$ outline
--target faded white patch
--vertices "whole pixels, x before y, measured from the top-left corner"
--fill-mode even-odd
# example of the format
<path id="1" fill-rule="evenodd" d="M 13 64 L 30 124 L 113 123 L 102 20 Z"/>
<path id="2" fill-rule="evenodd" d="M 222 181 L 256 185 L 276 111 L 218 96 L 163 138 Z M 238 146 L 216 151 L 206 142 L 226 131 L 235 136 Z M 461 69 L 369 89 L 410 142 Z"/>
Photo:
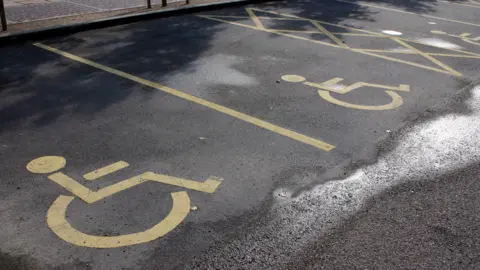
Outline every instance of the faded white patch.
<path id="1" fill-rule="evenodd" d="M 402 33 L 397 31 L 391 30 L 383 30 L 382 33 L 389 35 L 398 36 L 402 35 Z"/>
<path id="2" fill-rule="evenodd" d="M 388 51 L 397 52 L 403 53 L 402 52 L 408 53 L 412 53 L 415 52 L 410 49 L 403 47 L 398 47 L 396 48 L 388 49 Z"/>
<path id="3" fill-rule="evenodd" d="M 287 224 L 273 224 L 277 228 L 284 228 L 277 233 L 285 238 L 285 231 L 300 231 L 307 228 L 315 233 L 326 232 L 331 228 L 335 227 L 338 221 L 356 213 L 372 197 L 391 187 L 413 179 L 425 179 L 425 175 L 431 176 L 440 175 L 449 171 L 461 168 L 473 163 L 480 161 L 480 141 L 478 137 L 480 128 L 480 86 L 472 90 L 472 97 L 467 103 L 473 113 L 466 115 L 450 114 L 405 130 L 396 148 L 384 156 L 379 158 L 378 162 L 360 169 L 344 180 L 335 180 L 316 187 L 300 196 L 281 204 L 276 207 L 275 212 L 281 218 L 274 222 L 281 223 L 286 220 Z M 306 234 L 296 239 L 296 243 L 308 244 L 311 239 L 312 234 Z M 291 239 L 285 239 L 288 243 Z M 301 250 L 296 246 L 296 250 Z"/>
<path id="4" fill-rule="evenodd" d="M 441 39 L 435 38 L 421 38 L 423 39 L 418 39 L 418 41 L 424 44 L 440 48 L 449 49 L 462 49 L 462 47 L 453 43 Z"/>
<path id="5" fill-rule="evenodd" d="M 328 88 L 335 90 L 341 90 L 345 88 L 346 87 L 348 86 L 341 84 L 330 84 L 332 85 L 328 85 Z"/>
<path id="6" fill-rule="evenodd" d="M 428 22 L 428 24 L 435 25 L 437 24 L 434 22 Z"/>
<path id="7" fill-rule="evenodd" d="M 223 247 L 219 254 L 230 254 L 242 247 L 245 253 L 257 254 L 262 252 L 269 251 L 275 245 L 275 260 L 268 260 L 269 256 L 256 256 L 256 261 L 249 265 L 253 269 L 260 269 L 262 265 L 268 264 L 272 269 L 280 269 L 285 261 L 289 260 L 321 237 L 337 227 L 339 223 L 360 211 L 366 202 L 373 197 L 394 186 L 417 179 L 417 181 L 426 180 L 426 176 L 431 177 L 439 176 L 449 171 L 462 168 L 480 161 L 480 141 L 477 136 L 480 132 L 480 87 L 476 87 L 472 92 L 472 96 L 467 103 L 472 112 L 467 115 L 449 114 L 401 131 L 397 146 L 391 151 L 380 157 L 376 163 L 359 169 L 345 179 L 335 179 L 305 192 L 298 196 L 291 199 L 279 200 L 273 207 L 266 223 L 256 227 L 251 233 L 231 242 Z M 282 187 L 273 192 L 276 198 L 282 194 Z M 266 233 L 273 241 L 265 241 Z"/>
<path id="8" fill-rule="evenodd" d="M 185 80 L 185 76 L 189 79 L 193 79 L 195 84 L 219 85 L 217 84 L 236 86 L 253 86 L 258 84 L 257 80 L 253 77 L 237 69 L 245 61 L 240 57 L 231 55 L 217 54 L 218 55 L 211 56 L 207 58 L 203 58 L 196 61 L 187 69 L 175 74 L 170 80 Z"/>

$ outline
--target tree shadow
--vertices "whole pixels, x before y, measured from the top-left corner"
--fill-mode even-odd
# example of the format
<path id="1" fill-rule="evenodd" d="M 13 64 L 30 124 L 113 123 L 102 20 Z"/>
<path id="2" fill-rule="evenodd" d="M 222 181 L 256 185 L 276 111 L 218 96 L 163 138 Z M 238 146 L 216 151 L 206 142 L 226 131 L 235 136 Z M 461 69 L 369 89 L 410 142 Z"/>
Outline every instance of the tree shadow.
<path id="1" fill-rule="evenodd" d="M 0 132 L 4 131 L 16 126 L 39 126 L 51 123 L 64 115 L 81 115 L 88 118 L 114 104 L 122 102 L 139 89 L 146 100 L 154 92 L 151 88 L 145 87 L 99 70 L 46 51 L 28 44 L 1 48 L 0 69 Z M 46 44 L 116 69 L 133 74 L 145 79 L 157 82 L 178 72 L 194 72 L 196 67 L 192 63 L 215 46 L 222 36 L 231 25 L 198 17 L 195 14 L 147 21 L 77 33 L 69 36 L 59 37 L 43 41 Z M 253 5 L 252 7 L 268 10 L 282 9 L 297 16 L 338 24 L 350 19 L 373 21 L 373 12 L 366 7 L 356 4 L 331 1 L 297 0 L 273 2 Z M 412 11 L 425 13 L 433 11 L 435 1 L 376 1 L 407 8 Z M 245 8 L 241 7 L 211 11 L 204 14 L 218 14 L 232 16 L 246 16 Z M 299 26 L 297 22 L 289 20 L 275 20 L 272 27 L 304 29 L 311 26 Z M 318 38 L 318 40 L 329 39 L 325 35 Z M 271 33 L 270 38 L 276 38 L 280 36 Z"/>

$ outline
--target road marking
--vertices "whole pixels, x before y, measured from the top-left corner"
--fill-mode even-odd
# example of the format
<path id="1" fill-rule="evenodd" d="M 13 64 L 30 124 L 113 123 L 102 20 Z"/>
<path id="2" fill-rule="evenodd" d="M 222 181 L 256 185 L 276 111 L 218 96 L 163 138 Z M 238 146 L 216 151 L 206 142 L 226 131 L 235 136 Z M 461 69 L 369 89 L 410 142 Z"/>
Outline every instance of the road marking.
<path id="1" fill-rule="evenodd" d="M 337 87 L 339 82 L 343 81 L 343 78 L 334 78 L 319 84 L 306 81 L 305 77 L 298 75 L 282 75 L 282 80 L 293 83 L 297 83 L 301 82 L 305 85 L 319 89 L 317 91 L 320 97 L 334 104 L 348 108 L 364 110 L 387 110 L 396 108 L 402 105 L 403 101 L 402 97 L 395 92 L 394 91 L 410 92 L 410 88 L 409 85 L 401 84 L 399 86 L 395 86 L 358 82 L 341 88 Z M 390 103 L 382 105 L 364 105 L 348 103 L 337 99 L 331 96 L 330 91 L 342 95 L 362 87 L 372 87 L 386 90 L 385 93 L 389 95 L 392 100 Z"/>
<path id="2" fill-rule="evenodd" d="M 116 236 L 103 236 L 89 235 L 79 231 L 73 227 L 66 218 L 66 214 L 67 208 L 75 197 L 60 195 L 48 210 L 47 215 L 47 224 L 56 235 L 65 241 L 79 246 L 83 246 L 93 248 L 113 248 L 132 245 L 149 242 L 159 238 L 170 232 L 178 226 L 186 217 L 189 213 L 190 209 L 190 199 L 187 193 L 183 191 L 171 193 L 173 204 L 169 214 L 160 222 L 149 229 L 142 232 Z"/>
<path id="3" fill-rule="evenodd" d="M 335 0 L 335 1 L 347 3 L 351 4 L 356 5 L 366 6 L 375 8 L 387 10 L 401 13 L 408 14 L 416 15 L 428 18 L 430 18 L 447 21 L 457 23 L 474 26 L 480 27 L 480 25 L 478 24 L 461 21 L 446 18 L 434 16 L 423 14 L 405 11 L 397 9 L 384 7 L 372 4 L 368 4 L 363 2 L 354 2 L 343 0 Z"/>
<path id="4" fill-rule="evenodd" d="M 120 161 L 101 168 L 88 173 L 83 175 L 83 177 L 87 180 L 94 180 L 114 172 L 120 170 L 129 166 L 129 164 L 123 161 Z"/>
<path id="5" fill-rule="evenodd" d="M 437 30 L 432 30 L 431 33 L 439 35 L 446 35 L 452 37 L 458 38 L 468 43 L 469 43 L 480 46 L 480 43 L 479 43 L 475 41 L 480 41 L 480 36 L 474 37 L 474 38 L 469 36 L 473 35 L 470 33 L 463 33 L 459 35 L 447 34 L 446 32 Z"/>
<path id="6" fill-rule="evenodd" d="M 408 49 L 410 54 L 419 56 L 430 61 L 435 66 L 429 66 L 422 64 L 376 53 L 376 52 L 389 53 L 393 53 L 389 50 L 377 50 L 349 47 L 348 44 L 339 45 L 339 41 L 342 42 L 334 35 L 328 37 L 335 43 L 335 44 L 295 35 L 292 35 L 303 31 L 292 32 L 292 30 L 286 31 L 283 29 L 269 29 L 264 26 L 261 28 L 247 24 L 234 21 L 225 20 L 221 15 L 196 15 L 199 17 L 203 18 L 231 24 L 269 33 L 270 33 L 307 41 L 331 47 L 340 48 L 354 52 L 379 58 L 386 60 L 405 64 L 433 71 L 456 76 L 462 76 L 462 74 L 445 64 L 434 58 L 431 53 L 421 51 L 420 49 L 411 50 L 411 45 L 408 43 L 415 43 L 425 45 L 433 48 L 435 46 L 420 42 L 369 31 L 365 30 L 348 27 L 341 25 L 328 23 L 322 21 L 299 17 L 295 15 L 281 13 L 272 11 L 262 10 L 254 8 L 249 8 L 251 13 L 259 12 L 272 14 L 282 16 L 296 21 L 301 20 L 311 23 L 313 26 L 318 25 L 322 26 L 327 25 L 345 29 L 352 32 L 371 35 L 372 37 L 379 38 L 387 38 L 392 40 L 395 44 L 399 44 L 398 40 L 402 41 L 401 45 L 405 48 Z M 453 51 L 476 56 L 471 58 L 476 58 L 480 55 L 471 52 L 448 48 L 443 48 L 444 50 Z M 317 27 L 318 34 L 327 34 Z M 462 56 L 458 58 L 470 58 L 467 56 Z M 246 19 L 251 19 L 251 16 L 245 16 Z M 288 32 L 293 33 L 293 34 L 288 34 Z"/>
<path id="7" fill-rule="evenodd" d="M 46 156 L 41 158 L 33 160 L 32 161 L 28 163 L 26 167 L 29 172 L 40 174 L 51 173 L 61 169 L 62 168 L 66 165 L 66 161 L 65 158 L 58 156 Z"/>
<path id="8" fill-rule="evenodd" d="M 246 10 L 252 20 L 255 24 L 257 28 L 261 29 L 265 29 L 264 25 L 260 22 L 259 18 L 254 14 L 250 8 L 246 8 Z"/>
<path id="9" fill-rule="evenodd" d="M 66 214 L 67 208 L 75 197 L 60 195 L 47 211 L 47 224 L 58 237 L 70 243 L 81 246 L 85 246 L 95 248 L 109 248 L 132 245 L 151 241 L 163 236 L 171 231 L 183 221 L 190 211 L 190 199 L 186 191 L 170 193 L 173 200 L 172 208 L 167 216 L 160 222 L 151 228 L 142 232 L 117 236 L 98 236 L 85 234 L 72 227 L 66 218 Z M 66 163 L 65 158 L 57 156 L 44 156 L 33 160 L 28 163 L 26 169 L 33 173 L 51 174 L 46 177 L 63 187 L 87 203 L 91 204 L 147 181 L 152 181 L 199 191 L 207 193 L 213 193 L 221 183 L 223 179 L 212 176 L 202 183 L 198 182 L 150 172 L 146 172 L 128 179 L 95 191 L 84 186 L 65 174 L 58 171 L 65 167 Z M 104 172 L 110 172 L 112 168 L 118 168 L 118 162 L 101 169 L 108 168 Z M 124 161 L 121 166 L 128 164 Z"/>
<path id="10" fill-rule="evenodd" d="M 397 38 L 392 37 L 391 39 L 403 46 L 413 51 L 427 59 L 446 70 L 450 71 L 453 74 L 459 76 L 463 75 L 462 74 L 456 71 L 447 65 L 443 63 L 431 56 L 419 50 L 412 46 Z"/>
<path id="11" fill-rule="evenodd" d="M 325 28 L 322 26 L 317 22 L 313 20 L 308 21 L 313 24 L 316 28 L 320 30 L 320 32 L 324 33 L 326 35 L 337 44 L 341 47 L 345 48 L 349 48 L 346 44 L 339 39 Z"/>
<path id="12" fill-rule="evenodd" d="M 384 91 L 391 97 L 392 101 L 390 103 L 383 105 L 363 105 L 348 103 L 337 99 L 331 96 L 329 91 L 319 90 L 318 91 L 319 96 L 328 101 L 334 104 L 345 107 L 353 109 L 366 110 L 374 110 L 372 111 L 381 110 L 388 110 L 396 108 L 401 106 L 403 103 L 401 96 L 396 93 L 392 91 Z"/>
<path id="13" fill-rule="evenodd" d="M 65 57 L 70 59 L 107 72 L 138 83 L 148 86 L 175 96 L 195 103 L 223 113 L 246 122 L 287 137 L 292 139 L 318 148 L 327 152 L 335 148 L 335 146 L 325 142 L 296 132 L 270 123 L 229 108 L 200 98 L 172 88 L 152 82 L 136 76 L 89 60 L 40 43 L 33 44 L 38 47 Z"/>

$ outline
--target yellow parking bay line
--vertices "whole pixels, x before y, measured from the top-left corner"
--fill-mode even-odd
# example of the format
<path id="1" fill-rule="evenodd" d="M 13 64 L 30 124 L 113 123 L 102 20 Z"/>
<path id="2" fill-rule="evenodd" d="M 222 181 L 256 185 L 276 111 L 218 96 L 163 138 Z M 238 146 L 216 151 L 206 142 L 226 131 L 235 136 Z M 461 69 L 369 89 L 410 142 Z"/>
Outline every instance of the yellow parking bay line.
<path id="1" fill-rule="evenodd" d="M 335 148 L 335 146 L 325 142 L 296 132 L 270 123 L 243 113 L 215 103 L 203 99 L 175 89 L 162 85 L 156 83 L 101 64 L 89 60 L 52 47 L 41 43 L 34 43 L 35 46 L 87 65 L 121 77 L 159 90 L 209 108 L 257 126 L 290 138 L 295 140 L 318 148 L 325 151 L 329 151 Z"/>

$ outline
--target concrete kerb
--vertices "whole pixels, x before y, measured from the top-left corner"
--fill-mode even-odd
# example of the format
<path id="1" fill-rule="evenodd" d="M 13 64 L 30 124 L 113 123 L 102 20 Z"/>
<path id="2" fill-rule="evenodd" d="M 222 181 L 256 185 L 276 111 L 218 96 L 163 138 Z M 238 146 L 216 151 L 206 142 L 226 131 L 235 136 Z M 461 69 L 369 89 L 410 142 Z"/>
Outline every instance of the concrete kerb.
<path id="1" fill-rule="evenodd" d="M 0 47 L 14 43 L 23 42 L 31 40 L 40 40 L 55 36 L 65 35 L 88 30 L 95 29 L 147 20 L 191 13 L 238 6 L 249 4 L 264 2 L 270 2 L 275 0 L 229 0 L 231 1 L 226 1 L 188 6 L 176 8 L 166 9 L 119 16 L 112 17 L 67 25 L 64 25 L 28 31 L 13 33 L 0 36 Z"/>

